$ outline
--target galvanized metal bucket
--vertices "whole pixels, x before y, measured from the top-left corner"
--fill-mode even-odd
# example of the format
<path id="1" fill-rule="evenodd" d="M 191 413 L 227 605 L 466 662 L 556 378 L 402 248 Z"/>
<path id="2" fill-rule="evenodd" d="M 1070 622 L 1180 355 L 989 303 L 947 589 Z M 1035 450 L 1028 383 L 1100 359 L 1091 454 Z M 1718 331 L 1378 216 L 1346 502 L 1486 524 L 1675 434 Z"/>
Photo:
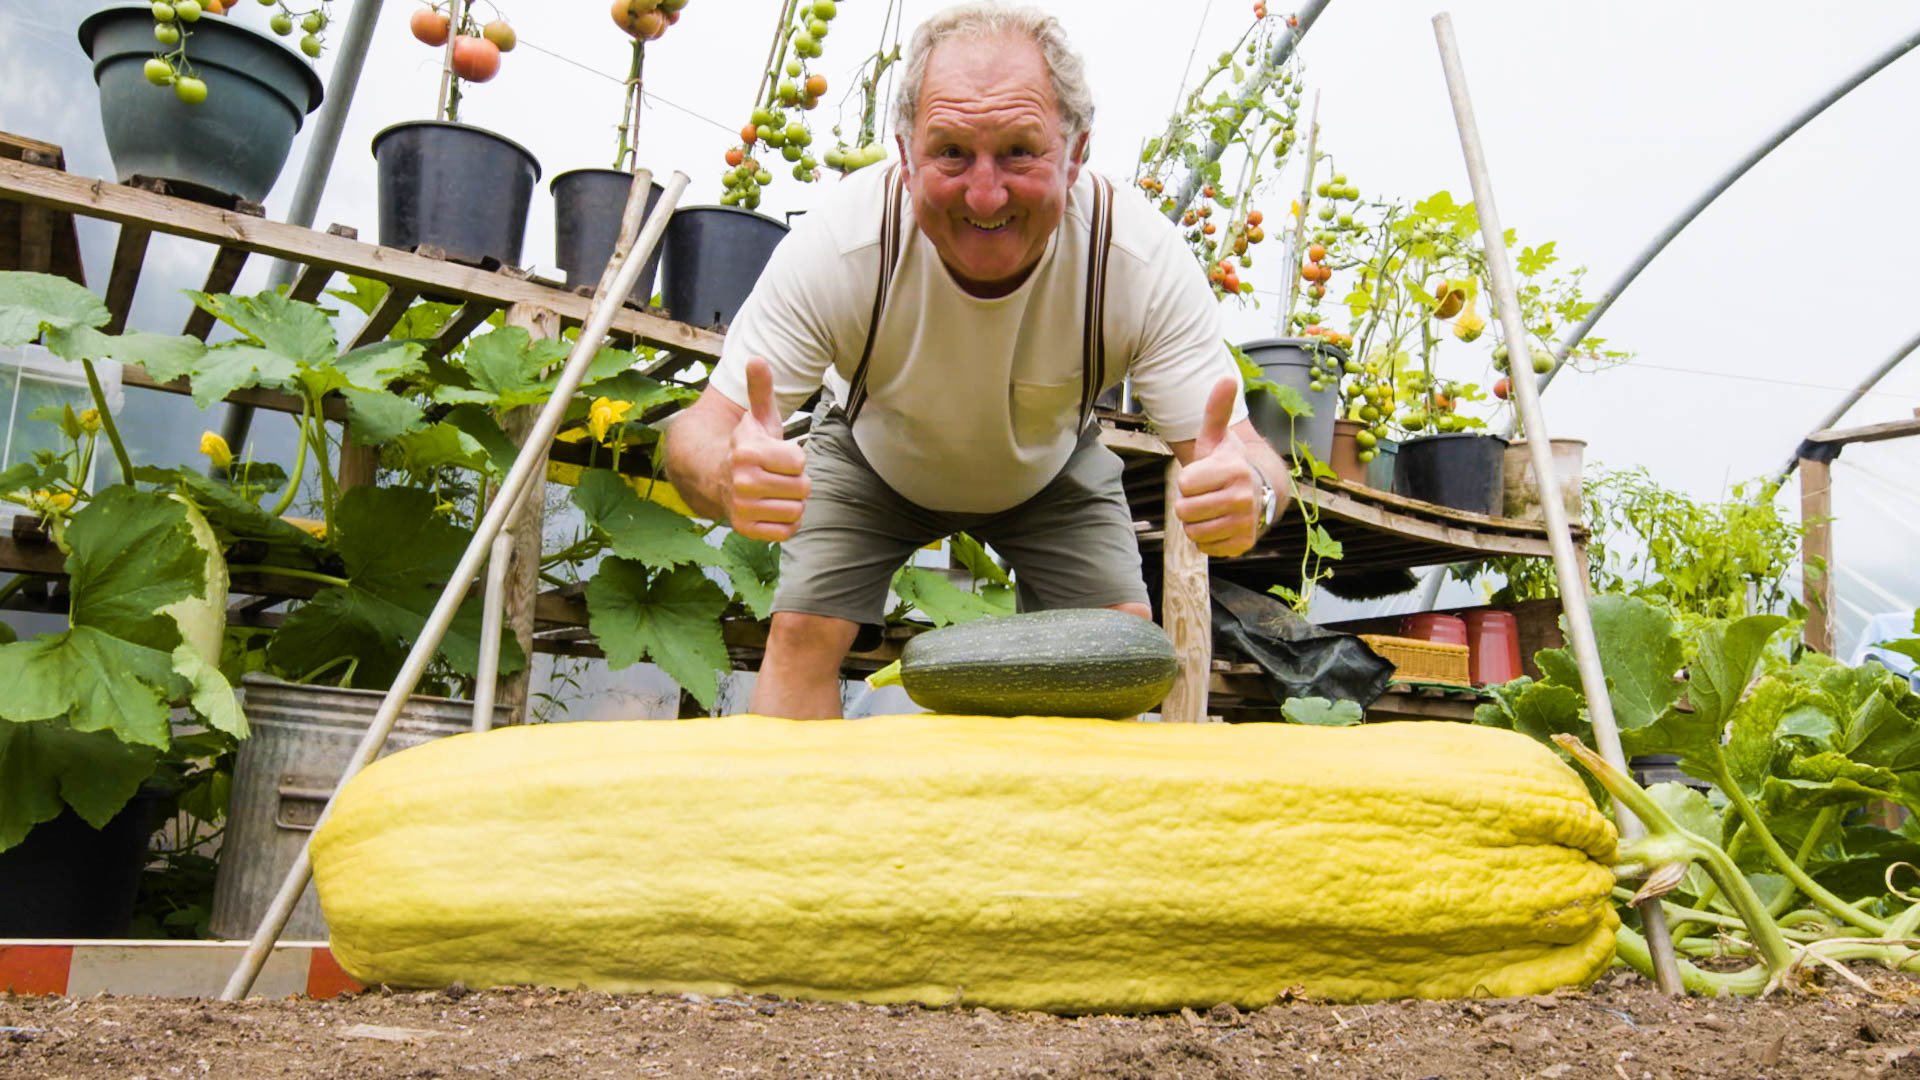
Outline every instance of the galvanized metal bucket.
<path id="1" fill-rule="evenodd" d="M 252 732 L 238 752 L 227 823 L 219 854 L 210 930 L 221 939 L 249 938 L 310 835 L 320 813 L 382 702 L 385 692 L 288 683 L 251 674 L 243 679 L 244 708 Z M 381 756 L 434 739 L 472 731 L 472 703 L 417 695 L 408 701 L 384 746 Z M 310 882 L 281 936 L 283 940 L 326 940 L 329 933 Z M 495 727 L 510 722 L 511 710 L 496 705 Z"/>

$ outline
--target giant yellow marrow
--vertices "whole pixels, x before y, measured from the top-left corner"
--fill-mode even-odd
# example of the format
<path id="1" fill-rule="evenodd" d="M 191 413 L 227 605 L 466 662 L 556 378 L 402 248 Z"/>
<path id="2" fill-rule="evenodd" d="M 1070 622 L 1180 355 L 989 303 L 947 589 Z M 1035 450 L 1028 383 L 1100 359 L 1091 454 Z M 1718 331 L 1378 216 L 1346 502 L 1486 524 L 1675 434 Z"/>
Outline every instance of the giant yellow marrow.
<path id="1" fill-rule="evenodd" d="M 310 849 L 337 960 L 359 980 L 403 986 L 539 984 L 624 991 L 773 994 L 818 999 L 977 1005 L 1070 1012 L 1157 1010 L 1225 1001 L 1256 1008 L 1288 990 L 1334 999 L 1530 994 L 1591 980 L 1610 963 L 1616 921 L 1609 898 L 1615 834 L 1572 771 L 1541 745 L 1511 732 L 1449 723 L 1397 723 L 1338 729 L 1278 724 L 1180 725 L 1068 719 L 913 716 L 808 723 L 742 715 L 710 720 L 543 725 L 456 736 L 380 759 L 349 784 Z"/>

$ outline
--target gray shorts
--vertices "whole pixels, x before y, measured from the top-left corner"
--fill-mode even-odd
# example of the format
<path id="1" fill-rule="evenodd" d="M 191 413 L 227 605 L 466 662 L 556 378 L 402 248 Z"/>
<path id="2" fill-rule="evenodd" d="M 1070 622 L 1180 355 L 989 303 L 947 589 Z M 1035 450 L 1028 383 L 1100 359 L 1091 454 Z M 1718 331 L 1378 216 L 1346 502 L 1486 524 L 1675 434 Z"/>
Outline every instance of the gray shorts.
<path id="1" fill-rule="evenodd" d="M 1098 442 L 1098 427 L 1091 424 L 1059 474 L 1029 500 L 998 513 L 954 513 L 927 509 L 900 496 L 877 475 L 857 446 L 844 416 L 837 408 L 815 424 L 806 454 L 811 487 L 798 532 L 783 544 L 773 610 L 829 616 L 872 627 L 882 623 L 892 575 L 918 548 L 961 531 L 993 547 L 1014 568 L 1019 611 L 1107 607 L 1128 602 L 1148 603 L 1140 554 L 1122 482 L 1120 457 Z"/>

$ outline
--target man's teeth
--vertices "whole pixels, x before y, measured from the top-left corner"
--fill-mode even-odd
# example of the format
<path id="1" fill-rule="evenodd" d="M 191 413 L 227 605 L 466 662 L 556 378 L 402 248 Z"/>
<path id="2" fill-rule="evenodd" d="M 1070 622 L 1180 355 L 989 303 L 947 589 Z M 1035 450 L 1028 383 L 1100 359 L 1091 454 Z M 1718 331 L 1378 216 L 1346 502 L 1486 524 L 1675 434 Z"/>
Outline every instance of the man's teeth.
<path id="1" fill-rule="evenodd" d="M 978 219 L 966 218 L 967 223 L 979 229 L 990 231 L 996 230 L 1004 226 L 1011 220 L 1008 216 L 990 221 L 983 221 Z"/>

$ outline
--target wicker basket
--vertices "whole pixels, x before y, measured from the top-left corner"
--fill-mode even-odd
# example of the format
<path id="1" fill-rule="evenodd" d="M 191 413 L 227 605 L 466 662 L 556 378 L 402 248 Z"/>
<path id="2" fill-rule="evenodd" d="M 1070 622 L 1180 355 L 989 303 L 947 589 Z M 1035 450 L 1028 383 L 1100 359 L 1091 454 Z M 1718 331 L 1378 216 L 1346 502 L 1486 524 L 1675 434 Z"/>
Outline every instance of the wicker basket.
<path id="1" fill-rule="evenodd" d="M 1364 634 L 1359 637 L 1377 653 L 1395 664 L 1395 681 L 1438 683 L 1470 687 L 1469 646 L 1462 644 L 1447 644 L 1387 635 Z"/>

